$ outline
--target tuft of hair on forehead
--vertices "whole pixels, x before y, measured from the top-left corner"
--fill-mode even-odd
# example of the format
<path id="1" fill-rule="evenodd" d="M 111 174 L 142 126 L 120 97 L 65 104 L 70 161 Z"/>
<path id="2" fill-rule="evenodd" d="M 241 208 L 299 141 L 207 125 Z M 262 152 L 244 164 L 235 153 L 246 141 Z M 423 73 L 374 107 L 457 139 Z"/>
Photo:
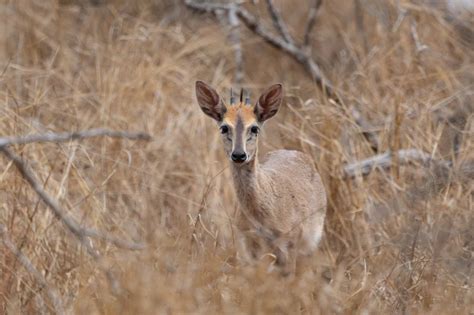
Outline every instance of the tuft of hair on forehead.
<path id="1" fill-rule="evenodd" d="M 225 115 L 224 113 L 223 121 L 232 126 L 236 126 L 239 119 L 242 121 L 245 126 L 247 126 L 255 122 L 257 119 L 253 106 L 248 106 L 241 102 L 241 103 L 230 106 L 228 106 Z"/>

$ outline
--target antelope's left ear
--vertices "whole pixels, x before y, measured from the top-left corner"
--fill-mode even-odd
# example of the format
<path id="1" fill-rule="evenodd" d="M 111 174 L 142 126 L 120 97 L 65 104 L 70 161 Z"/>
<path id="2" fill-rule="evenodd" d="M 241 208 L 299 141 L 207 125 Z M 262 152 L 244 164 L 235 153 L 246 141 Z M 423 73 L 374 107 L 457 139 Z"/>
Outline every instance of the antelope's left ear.
<path id="1" fill-rule="evenodd" d="M 222 101 L 218 93 L 209 85 L 202 81 L 196 81 L 195 85 L 196 95 L 197 100 L 199 105 L 201 109 L 204 113 L 217 121 L 222 121 L 224 115 L 226 110 L 225 106 Z"/>
<path id="2" fill-rule="evenodd" d="M 275 115 L 278 111 L 280 105 L 283 98 L 283 89 L 282 84 L 274 84 L 265 90 L 259 98 L 257 103 L 255 107 L 255 113 L 258 121 L 263 122 L 269 119 Z"/>

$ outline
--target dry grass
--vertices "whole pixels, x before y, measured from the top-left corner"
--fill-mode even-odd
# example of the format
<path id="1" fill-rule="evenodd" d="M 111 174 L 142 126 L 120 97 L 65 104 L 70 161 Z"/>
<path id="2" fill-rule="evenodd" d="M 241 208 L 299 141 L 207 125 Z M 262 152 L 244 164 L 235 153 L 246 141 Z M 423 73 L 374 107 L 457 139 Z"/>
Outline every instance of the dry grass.
<path id="1" fill-rule="evenodd" d="M 408 14 L 404 17 L 393 2 L 363 1 L 363 21 L 356 24 L 349 1 L 326 1 L 316 24 L 313 51 L 329 78 L 344 91 L 346 99 L 361 102 L 361 109 L 375 127 L 383 149 L 419 148 L 436 158 L 453 159 L 453 170 L 416 165 L 400 166 L 386 172 L 375 171 L 365 179 L 342 180 L 342 165 L 374 154 L 350 117 L 324 97 L 298 64 L 244 31 L 245 85 L 256 91 L 276 81 L 284 82 L 287 96 L 284 108 L 266 127 L 260 151 L 283 147 L 299 149 L 312 155 L 326 186 L 330 204 L 325 237 L 307 272 L 291 280 L 267 271 L 268 261 L 251 263 L 238 258 L 238 234 L 234 227 L 236 203 L 230 176 L 215 125 L 201 113 L 193 98 L 194 80 L 203 79 L 225 90 L 230 86 L 234 71 L 233 54 L 220 25 L 207 15 L 192 13 L 175 1 L 106 1 L 97 7 L 85 1 L 2 1 L 0 5 L 0 135 L 15 135 L 105 127 L 150 132 L 155 137 L 151 143 L 98 139 L 62 144 L 33 144 L 13 147 L 37 173 L 46 188 L 79 222 L 126 239 L 145 240 L 147 249 L 133 252 L 97 242 L 93 245 L 106 256 L 102 264 L 115 273 L 123 289 L 114 295 L 103 272 L 41 202 L 7 159 L 0 158 L 0 224 L 6 225 L 9 237 L 60 294 L 68 311 L 81 314 L 213 314 L 301 314 L 355 313 L 468 314 L 474 309 L 473 278 L 474 241 L 473 196 L 474 124 L 474 50 L 469 38 L 472 24 L 459 25 L 443 17 L 444 13 L 412 1 L 399 1 Z M 0 314 L 52 312 L 52 305 L 44 290 L 6 247 L 0 246 Z M 294 34 L 302 34 L 305 7 L 294 9 L 291 1 L 278 1 Z M 419 39 L 428 48 L 419 52 L 413 37 L 414 21 Z"/>

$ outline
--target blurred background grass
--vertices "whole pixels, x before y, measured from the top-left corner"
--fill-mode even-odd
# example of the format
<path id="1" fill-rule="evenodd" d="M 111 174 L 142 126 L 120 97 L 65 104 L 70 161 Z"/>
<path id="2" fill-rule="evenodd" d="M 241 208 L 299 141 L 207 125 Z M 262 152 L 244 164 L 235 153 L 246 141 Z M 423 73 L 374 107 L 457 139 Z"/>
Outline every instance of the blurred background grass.
<path id="1" fill-rule="evenodd" d="M 146 250 L 131 252 L 98 242 L 93 245 L 106 257 L 101 264 L 115 273 L 123 286 L 121 292 L 113 293 L 103 273 L 28 186 L 7 159 L 0 158 L 0 223 L 5 225 L 11 238 L 59 293 L 68 311 L 80 314 L 210 314 L 299 314 L 358 313 L 467 314 L 474 308 L 473 281 L 474 224 L 473 213 L 473 100 L 474 64 L 472 4 L 461 1 L 323 1 L 312 36 L 312 54 L 330 80 L 342 91 L 348 102 L 356 102 L 378 136 L 382 151 L 410 148 L 420 149 L 439 159 L 453 160 L 453 169 L 415 164 L 395 167 L 386 172 L 374 171 L 366 178 L 342 179 L 342 165 L 374 155 L 353 119 L 326 98 L 300 65 L 241 26 L 245 84 L 255 95 L 274 82 L 284 83 L 286 98 L 281 112 L 265 126 L 260 153 L 279 148 L 299 149 L 311 155 L 323 178 L 330 201 L 324 238 L 308 272 L 293 279 L 282 278 L 276 273 L 268 272 L 266 261 L 253 263 L 239 259 L 238 233 L 234 225 L 236 202 L 228 166 L 215 125 L 200 112 L 193 95 L 194 82 L 199 78 L 217 87 L 225 95 L 233 82 L 235 68 L 234 53 L 226 29 L 211 15 L 191 11 L 178 0 L 6 1 L 0 2 L 0 134 L 6 136 L 107 127 L 113 129 L 144 130 L 154 135 L 151 143 L 98 139 L 62 144 L 34 144 L 14 147 L 15 151 L 30 162 L 44 186 L 81 223 L 127 239 L 146 240 Z M 7 249 L 0 245 L 0 314 L 54 312 L 42 288 Z M 275 1 L 293 35 L 301 40 L 310 1 Z M 249 1 L 243 5 L 269 27 L 272 26 L 263 1 Z M 418 49 L 413 29 L 426 49 Z"/>

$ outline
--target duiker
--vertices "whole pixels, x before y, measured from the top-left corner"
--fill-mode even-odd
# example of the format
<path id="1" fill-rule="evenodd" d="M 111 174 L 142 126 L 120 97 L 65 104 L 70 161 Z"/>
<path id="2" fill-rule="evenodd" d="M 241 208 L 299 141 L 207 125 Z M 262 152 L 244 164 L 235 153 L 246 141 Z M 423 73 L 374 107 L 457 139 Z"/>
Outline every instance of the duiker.
<path id="1" fill-rule="evenodd" d="M 277 113 L 283 97 L 282 84 L 275 84 L 266 89 L 253 106 L 247 96 L 243 101 L 243 90 L 240 94 L 240 101 L 236 101 L 231 92 L 230 104 L 226 104 L 212 87 L 201 81 L 196 81 L 197 100 L 203 112 L 217 122 L 222 138 L 225 151 L 230 160 L 235 189 L 240 205 L 238 227 L 243 234 L 246 246 L 255 259 L 268 250 L 275 255 L 277 264 L 282 265 L 289 272 L 294 268 L 297 254 L 310 255 L 317 247 L 322 235 L 327 203 L 325 189 L 310 157 L 298 151 L 288 150 L 279 150 L 268 153 L 260 163 L 257 156 L 259 134 L 265 122 Z"/>

